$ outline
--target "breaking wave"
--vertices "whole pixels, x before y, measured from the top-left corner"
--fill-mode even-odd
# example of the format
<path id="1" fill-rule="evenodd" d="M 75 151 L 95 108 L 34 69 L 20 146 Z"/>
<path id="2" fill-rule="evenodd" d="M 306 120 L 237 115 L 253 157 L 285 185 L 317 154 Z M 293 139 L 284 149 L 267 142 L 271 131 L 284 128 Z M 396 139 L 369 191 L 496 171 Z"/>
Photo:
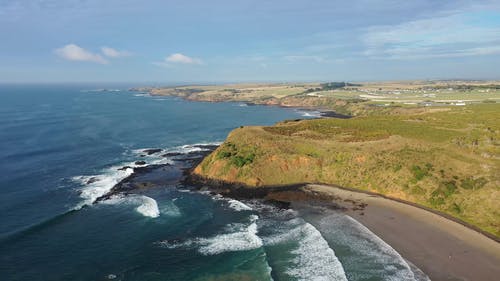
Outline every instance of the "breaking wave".
<path id="1" fill-rule="evenodd" d="M 231 232 L 217 235 L 213 237 L 205 238 L 197 238 L 191 239 L 181 242 L 174 242 L 164 241 L 158 243 L 162 246 L 169 249 L 188 248 L 196 248 L 198 252 L 204 255 L 215 255 L 227 252 L 253 250 L 262 247 L 263 243 L 261 239 L 257 235 L 257 226 L 256 221 L 258 220 L 258 216 L 254 215 L 250 215 L 250 224 L 246 225 L 231 224 L 225 228 Z"/>
<path id="2" fill-rule="evenodd" d="M 112 166 L 103 170 L 101 174 L 93 175 L 86 175 L 73 177 L 72 180 L 82 185 L 80 192 L 80 197 L 84 200 L 74 207 L 75 210 L 81 209 L 83 206 L 92 205 L 100 197 L 105 195 L 110 192 L 113 187 L 121 181 L 134 173 L 134 168 L 138 167 L 142 167 L 150 165 L 173 164 L 172 158 L 164 157 L 164 153 L 171 153 L 188 154 L 192 152 L 205 151 L 209 151 L 208 146 L 213 146 L 220 145 L 222 142 L 210 142 L 208 143 L 201 143 L 184 145 L 172 148 L 162 149 L 155 149 L 159 151 L 149 154 L 144 152 L 152 148 L 147 148 L 137 149 L 132 151 L 135 157 L 140 155 L 146 157 L 147 163 L 143 165 L 138 164 L 134 161 L 128 163 L 124 163 L 120 165 Z"/>
<path id="3" fill-rule="evenodd" d="M 155 218 L 159 216 L 160 214 L 160 210 L 159 212 L 157 201 L 152 198 L 145 196 L 141 196 L 141 204 L 135 210 L 145 216 Z"/>
<path id="4" fill-rule="evenodd" d="M 254 210 L 249 206 L 240 201 L 233 199 L 229 199 L 228 202 L 229 207 L 233 209 L 233 210 L 240 211 L 249 211 Z"/>
<path id="5" fill-rule="evenodd" d="M 299 115 L 300 114 L 302 115 L 300 116 L 313 118 L 318 118 L 322 117 L 321 112 L 317 111 L 298 111 Z"/>
<path id="6" fill-rule="evenodd" d="M 150 158 L 155 158 L 162 157 L 162 154 L 171 153 L 188 154 L 193 152 L 208 151 L 211 149 L 207 147 L 216 146 L 222 144 L 222 142 L 209 142 L 205 143 L 201 143 L 189 144 L 173 147 L 167 148 L 158 148 L 156 152 L 147 155 L 143 152 L 154 148 L 146 148 L 136 149 L 132 150 L 133 154 L 142 156 Z"/>
<path id="7" fill-rule="evenodd" d="M 383 276 L 385 280 L 427 280 L 420 278 L 416 278 L 414 273 L 411 267 L 399 253 L 381 239 L 360 223 L 348 216 L 337 214 L 326 216 L 319 220 L 318 227 L 332 237 L 335 237 L 335 241 L 350 248 L 353 253 L 343 260 L 344 266 L 349 266 L 357 269 L 357 274 L 356 279 L 369 279 L 378 276 Z"/>
<path id="8" fill-rule="evenodd" d="M 290 260 L 291 264 L 285 273 L 296 280 L 337 280 L 348 281 L 343 266 L 336 256 L 334 251 L 316 228 L 299 217 L 284 222 L 268 221 L 269 227 L 276 224 L 279 233 L 262 238 L 265 246 L 273 246 L 290 243 L 298 243 L 290 252 L 294 257 Z M 291 215 L 290 213 L 285 215 Z"/>
<path id="9" fill-rule="evenodd" d="M 160 216 L 160 211 L 157 203 L 154 199 L 147 196 L 141 195 L 130 195 L 126 196 L 116 195 L 110 198 L 110 199 L 103 201 L 103 204 L 107 204 L 111 205 L 118 204 L 129 204 L 138 205 L 135 210 L 144 216 L 148 217 L 155 218 Z"/>
<path id="10" fill-rule="evenodd" d="M 98 175 L 82 176 L 73 177 L 72 179 L 77 182 L 84 186 L 83 187 L 80 192 L 80 196 L 84 200 L 78 204 L 74 209 L 79 209 L 84 206 L 93 204 L 98 198 L 106 194 L 117 184 L 122 180 L 133 174 L 133 168 L 134 164 L 132 162 L 128 168 L 124 169 L 119 169 L 123 166 L 113 166 L 103 171 L 103 173 Z"/>
<path id="11" fill-rule="evenodd" d="M 176 152 L 186 154 L 193 152 L 204 151 L 209 151 L 210 149 L 206 147 L 213 146 L 217 146 L 223 143 L 221 142 L 209 142 L 207 143 L 198 143 L 185 145 L 179 146 L 169 150 L 166 151 L 169 152 Z"/>

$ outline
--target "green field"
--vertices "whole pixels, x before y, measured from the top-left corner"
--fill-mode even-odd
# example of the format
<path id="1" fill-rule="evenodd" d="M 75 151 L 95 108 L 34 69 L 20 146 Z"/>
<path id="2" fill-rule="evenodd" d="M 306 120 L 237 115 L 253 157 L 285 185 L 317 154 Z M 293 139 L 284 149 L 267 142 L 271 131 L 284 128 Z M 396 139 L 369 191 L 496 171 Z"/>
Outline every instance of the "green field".
<path id="1" fill-rule="evenodd" d="M 332 184 L 374 192 L 409 201 L 447 213 L 500 237 L 500 104 L 477 104 L 459 107 L 439 108 L 394 115 L 377 114 L 349 119 L 323 119 L 296 121 L 284 121 L 271 127 L 245 127 L 234 130 L 222 145 L 195 169 L 195 173 L 204 177 L 255 186 L 289 184 L 305 182 Z"/>
<path id="2" fill-rule="evenodd" d="M 275 83 L 208 85 L 196 85 L 173 87 L 139 88 L 135 90 L 155 95 L 180 97 L 192 101 L 217 102 L 241 102 L 253 104 L 332 110 L 338 113 L 356 116 L 398 114 L 408 114 L 420 112 L 423 106 L 436 108 L 454 106 L 462 106 L 481 103 L 495 103 L 500 102 L 500 81 L 400 81 L 398 82 L 367 82 L 353 83 L 341 82 L 319 83 Z"/>

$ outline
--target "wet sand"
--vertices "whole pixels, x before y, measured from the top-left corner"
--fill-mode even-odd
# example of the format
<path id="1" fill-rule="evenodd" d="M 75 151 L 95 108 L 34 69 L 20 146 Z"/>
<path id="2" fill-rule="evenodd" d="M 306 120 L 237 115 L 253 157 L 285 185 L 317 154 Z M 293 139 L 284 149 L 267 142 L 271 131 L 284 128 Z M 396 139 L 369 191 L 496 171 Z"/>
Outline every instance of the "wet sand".
<path id="1" fill-rule="evenodd" d="M 433 280 L 460 280 L 483 281 L 500 280 L 500 244 L 486 236 L 461 224 L 420 208 L 378 196 L 341 189 L 336 187 L 321 185 L 307 185 L 304 190 L 328 196 L 348 214 L 360 222 L 399 252 L 406 259 L 421 269 Z"/>

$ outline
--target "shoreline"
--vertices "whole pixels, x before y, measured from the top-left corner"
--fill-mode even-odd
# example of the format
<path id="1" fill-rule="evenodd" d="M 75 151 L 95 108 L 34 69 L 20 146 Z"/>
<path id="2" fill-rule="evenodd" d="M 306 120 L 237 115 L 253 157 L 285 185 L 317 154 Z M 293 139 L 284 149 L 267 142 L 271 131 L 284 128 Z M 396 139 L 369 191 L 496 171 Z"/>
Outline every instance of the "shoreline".
<path id="1" fill-rule="evenodd" d="M 349 192 L 363 194 L 382 198 L 391 201 L 403 204 L 432 213 L 438 216 L 461 225 L 500 244 L 500 238 L 491 233 L 485 231 L 476 226 L 445 213 L 430 208 L 416 203 L 400 199 L 369 191 L 330 184 L 307 182 L 285 185 L 250 187 L 239 183 L 230 183 L 212 179 L 207 179 L 191 173 L 199 162 L 193 168 L 186 170 L 186 178 L 184 182 L 194 186 L 212 191 L 216 193 L 236 199 L 267 199 L 286 202 L 310 200 L 316 201 L 327 202 L 333 200 L 326 194 L 318 194 L 318 192 L 308 192 L 303 189 L 309 186 L 326 186 Z"/>
<path id="2" fill-rule="evenodd" d="M 500 239 L 469 224 L 460 220 L 439 212 L 414 203 L 396 199 L 370 192 L 329 185 L 302 183 L 284 186 L 275 186 L 251 188 L 238 184 L 234 184 L 200 178 L 195 175 L 189 175 L 186 179 L 189 184 L 197 188 L 207 190 L 236 199 L 244 199 L 259 198 L 286 208 L 303 207 L 319 205 L 342 212 L 352 217 L 369 229 L 392 247 L 406 259 L 419 268 L 433 280 L 495 280 L 500 274 Z"/>
<path id="3" fill-rule="evenodd" d="M 322 185 L 306 185 L 306 190 L 338 198 L 334 202 L 346 207 L 345 212 L 368 228 L 397 251 L 405 258 L 425 272 L 433 280 L 495 280 L 500 274 L 500 243 L 463 224 L 414 205 L 376 195 L 348 190 L 332 186 Z M 360 205 L 366 205 L 362 210 L 348 207 L 353 201 Z"/>
<path id="4" fill-rule="evenodd" d="M 179 183 L 197 190 L 204 190 L 235 199 L 261 199 L 280 208 L 289 208 L 303 210 L 320 206 L 351 216 L 392 247 L 408 261 L 416 266 L 433 280 L 491 280 L 500 275 L 500 242 L 498 238 L 457 219 L 414 203 L 392 198 L 372 192 L 330 185 L 303 183 L 279 186 L 249 187 L 241 184 L 207 179 L 196 175 L 191 172 L 215 146 L 211 146 L 207 151 L 189 153 L 177 161 L 185 162 L 179 171 L 182 175 Z M 131 193 L 135 190 L 140 193 L 142 188 L 151 188 L 156 180 L 163 182 L 170 179 L 168 175 L 163 176 L 146 185 L 151 179 L 147 182 L 137 181 L 143 174 L 148 174 L 150 170 L 172 168 L 168 165 L 160 167 L 138 167 L 134 174 L 121 181 L 103 199 L 116 193 Z"/>
<path id="5" fill-rule="evenodd" d="M 320 116 L 315 118 L 332 118 L 347 119 L 352 118 L 355 116 L 339 113 L 334 110 L 319 106 L 296 106 L 279 104 L 267 103 L 257 103 L 250 101 L 220 100 L 213 100 L 193 99 L 188 96 L 175 95 L 167 94 L 160 94 L 154 93 L 150 90 L 146 91 L 141 91 L 132 88 L 128 90 L 131 91 L 143 92 L 148 95 L 152 97 L 170 97 L 179 98 L 185 101 L 194 102 L 219 103 L 237 103 L 244 104 L 247 106 L 268 106 L 275 107 L 308 111 L 318 111 L 320 114 Z"/>

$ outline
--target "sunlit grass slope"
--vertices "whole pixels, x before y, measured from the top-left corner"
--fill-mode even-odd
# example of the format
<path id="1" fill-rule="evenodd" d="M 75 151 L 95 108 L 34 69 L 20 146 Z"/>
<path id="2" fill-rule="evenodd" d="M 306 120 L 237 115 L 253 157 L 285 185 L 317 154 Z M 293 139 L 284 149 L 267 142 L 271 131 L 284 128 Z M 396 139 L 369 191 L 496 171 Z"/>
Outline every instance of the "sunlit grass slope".
<path id="1" fill-rule="evenodd" d="M 477 226 L 500 237 L 500 104 L 479 104 L 437 112 L 409 115 L 380 115 L 342 119 L 323 119 L 296 121 L 285 121 L 270 127 L 242 127 L 231 132 L 226 141 L 195 169 L 195 173 L 204 177 L 252 186 L 277 185 L 307 182 L 332 184 L 374 192 L 409 201 L 444 212 Z"/>

